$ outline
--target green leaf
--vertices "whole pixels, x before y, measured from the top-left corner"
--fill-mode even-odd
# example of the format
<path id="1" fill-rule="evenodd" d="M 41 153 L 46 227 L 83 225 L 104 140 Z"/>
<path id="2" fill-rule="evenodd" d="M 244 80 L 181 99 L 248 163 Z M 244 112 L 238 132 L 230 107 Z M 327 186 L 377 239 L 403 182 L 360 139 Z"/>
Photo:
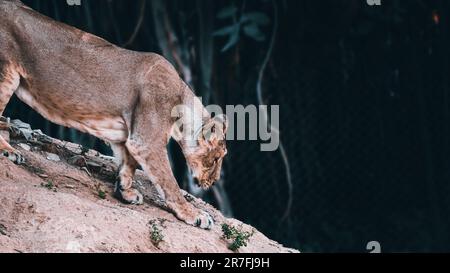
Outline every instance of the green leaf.
<path id="1" fill-rule="evenodd" d="M 255 23 L 258 25 L 265 26 L 269 24 L 270 22 L 270 18 L 265 14 L 261 12 L 250 12 L 245 14 L 244 14 L 241 19 L 241 22 L 250 22 Z"/>
<path id="2" fill-rule="evenodd" d="M 213 36 L 225 36 L 230 35 L 234 33 L 237 25 L 233 25 L 231 26 L 225 27 L 221 29 L 217 30 L 214 33 L 213 31 Z"/>
<path id="3" fill-rule="evenodd" d="M 235 45 L 236 45 L 239 39 L 239 26 L 238 26 L 235 31 L 230 37 L 226 45 L 223 47 L 222 52 L 225 52 Z"/>
<path id="4" fill-rule="evenodd" d="M 233 5 L 231 6 L 223 8 L 219 13 L 218 12 L 217 18 L 221 19 L 225 19 L 231 17 L 232 17 L 237 14 L 238 9 Z"/>
<path id="5" fill-rule="evenodd" d="M 244 27 L 244 33 L 249 37 L 255 40 L 260 42 L 265 40 L 266 38 L 266 36 L 262 32 L 258 26 L 259 25 L 254 24 L 250 24 L 245 26 Z"/>

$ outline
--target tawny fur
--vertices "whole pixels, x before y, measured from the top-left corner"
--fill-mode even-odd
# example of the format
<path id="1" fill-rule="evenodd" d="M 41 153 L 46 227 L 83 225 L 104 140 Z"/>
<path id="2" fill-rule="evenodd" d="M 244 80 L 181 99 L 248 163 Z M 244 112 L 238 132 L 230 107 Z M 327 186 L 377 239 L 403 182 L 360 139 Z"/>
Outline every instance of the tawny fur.
<path id="1" fill-rule="evenodd" d="M 163 189 L 167 204 L 177 217 L 189 224 L 210 228 L 213 220 L 206 213 L 195 208 L 185 200 L 172 173 L 167 154 L 166 145 L 173 132 L 173 125 L 176 120 L 171 114 L 175 106 L 182 104 L 199 104 L 198 100 L 183 81 L 170 63 L 157 54 L 136 52 L 123 49 L 95 36 L 53 20 L 40 14 L 25 6 L 19 0 L 0 0 L 0 75 L 0 116 L 13 94 L 49 120 L 55 123 L 89 133 L 110 143 L 116 156 L 120 159 L 119 181 L 116 188 L 119 195 L 124 201 L 135 204 L 142 204 L 143 196 L 131 186 L 137 165 L 141 166 L 154 183 L 158 183 Z M 207 141 L 200 137 L 193 147 L 182 139 L 178 141 L 189 164 L 203 187 L 208 187 L 219 178 L 222 160 L 226 153 L 225 142 L 219 138 Z M 211 118 L 202 105 L 197 111 L 192 110 L 190 114 L 203 121 L 205 126 L 214 126 L 225 121 Z M 0 135 L 0 149 L 21 156 L 3 139 Z M 223 137 L 226 128 L 219 132 Z"/>

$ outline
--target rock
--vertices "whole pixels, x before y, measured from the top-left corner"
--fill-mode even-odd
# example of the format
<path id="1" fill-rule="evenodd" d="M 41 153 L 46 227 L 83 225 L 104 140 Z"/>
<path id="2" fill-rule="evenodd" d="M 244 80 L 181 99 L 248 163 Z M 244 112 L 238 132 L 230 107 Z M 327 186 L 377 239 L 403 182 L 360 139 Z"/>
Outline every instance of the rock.
<path id="1" fill-rule="evenodd" d="M 59 156 L 55 154 L 46 152 L 45 155 L 46 153 L 46 158 L 51 161 L 58 162 L 62 161 L 61 160 Z"/>
<path id="2" fill-rule="evenodd" d="M 12 125 L 19 129 L 23 129 L 27 130 L 32 131 L 31 126 L 28 124 L 16 119 L 11 121 L 11 125 Z"/>
<path id="3" fill-rule="evenodd" d="M 86 160 L 83 156 L 79 155 L 76 155 L 68 159 L 68 163 L 75 166 L 80 167 L 85 167 L 86 165 Z"/>
<path id="4" fill-rule="evenodd" d="M 82 167 L 81 170 L 82 170 L 87 174 L 90 176 L 92 176 L 91 172 L 85 167 Z"/>
<path id="5" fill-rule="evenodd" d="M 19 143 L 18 146 L 24 150 L 26 151 L 30 151 L 31 149 L 32 148 L 28 145 L 24 143 Z"/>
<path id="6" fill-rule="evenodd" d="M 88 169 L 94 172 L 100 172 L 102 168 L 102 165 L 96 162 L 92 161 L 86 161 L 86 165 L 88 166 Z"/>
<path id="7" fill-rule="evenodd" d="M 83 152 L 83 147 L 81 145 L 72 143 L 65 143 L 65 148 L 67 149 L 73 153 L 79 155 Z"/>
<path id="8" fill-rule="evenodd" d="M 21 132 L 27 141 L 31 140 L 33 137 L 33 132 L 29 130 L 22 130 Z"/>

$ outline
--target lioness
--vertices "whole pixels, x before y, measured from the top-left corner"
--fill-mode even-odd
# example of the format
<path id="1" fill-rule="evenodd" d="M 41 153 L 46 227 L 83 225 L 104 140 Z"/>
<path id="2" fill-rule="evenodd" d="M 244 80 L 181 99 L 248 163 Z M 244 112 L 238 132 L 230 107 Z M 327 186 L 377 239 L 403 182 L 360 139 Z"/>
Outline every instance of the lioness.
<path id="1" fill-rule="evenodd" d="M 0 116 L 13 94 L 52 122 L 86 132 L 110 143 L 114 153 L 120 163 L 116 193 L 125 201 L 132 204 L 142 204 L 143 197 L 132 185 L 135 170 L 139 164 L 151 180 L 163 189 L 168 208 L 180 219 L 189 224 L 208 229 L 213 226 L 213 219 L 206 213 L 196 208 L 185 200 L 172 173 L 166 146 L 169 140 L 175 134 L 180 135 L 180 129 L 172 125 L 180 119 L 185 121 L 183 131 L 198 132 L 205 128 L 212 129 L 213 136 L 207 139 L 199 132 L 193 142 L 181 137 L 177 140 L 182 149 L 188 164 L 200 186 L 206 188 L 219 178 L 223 158 L 227 152 L 224 137 L 227 127 L 224 115 L 212 118 L 169 62 L 157 54 L 134 52 L 117 47 L 100 38 L 77 29 L 55 21 L 34 11 L 17 0 L 0 0 Z M 21 161 L 20 153 L 12 147 L 0 135 L 0 150 L 16 161 Z M 188 112 L 173 116 L 173 110 L 176 105 L 187 105 Z M 196 128 L 190 120 L 200 120 L 201 128 Z"/>

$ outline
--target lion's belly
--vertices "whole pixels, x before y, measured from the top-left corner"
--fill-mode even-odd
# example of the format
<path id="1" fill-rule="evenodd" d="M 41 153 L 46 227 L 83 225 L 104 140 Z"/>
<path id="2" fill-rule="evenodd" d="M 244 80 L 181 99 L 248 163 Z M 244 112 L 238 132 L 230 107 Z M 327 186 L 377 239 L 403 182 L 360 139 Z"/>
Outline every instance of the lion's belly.
<path id="1" fill-rule="evenodd" d="M 96 115 L 85 115 L 90 117 L 88 118 L 74 118 L 69 115 L 63 114 L 61 113 L 65 113 L 64 109 L 51 109 L 44 104 L 35 99 L 30 92 L 22 87 L 19 87 L 15 94 L 17 95 L 19 99 L 28 105 L 48 120 L 63 126 L 73 128 L 92 135 L 101 139 L 114 143 L 121 143 L 126 141 L 128 135 L 125 123 L 122 117 L 105 117 L 100 114 Z"/>

